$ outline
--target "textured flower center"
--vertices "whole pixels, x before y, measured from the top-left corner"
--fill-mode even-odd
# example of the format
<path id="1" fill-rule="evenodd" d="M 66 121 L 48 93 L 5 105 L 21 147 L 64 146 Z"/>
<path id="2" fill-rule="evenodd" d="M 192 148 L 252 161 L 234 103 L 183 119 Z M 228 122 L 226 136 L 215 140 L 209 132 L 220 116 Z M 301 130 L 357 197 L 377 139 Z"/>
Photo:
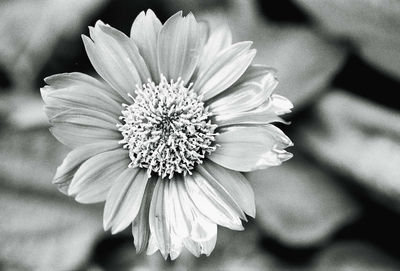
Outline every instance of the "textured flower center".
<path id="1" fill-rule="evenodd" d="M 147 168 L 149 178 L 152 172 L 156 172 L 159 176 L 172 178 L 175 173 L 190 174 L 196 164 L 201 164 L 206 154 L 213 152 L 216 148 L 214 143 L 216 126 L 209 121 L 210 114 L 197 94 L 191 89 L 191 85 L 185 88 L 183 80 L 178 79 L 175 83 L 172 79 L 169 83 L 165 77 L 161 75 L 161 82 L 157 85 L 151 81 L 141 87 L 137 86 L 135 97 L 129 96 L 134 100 L 131 105 L 124 104 L 124 109 L 120 118 L 123 124 L 117 125 L 123 136 L 121 143 L 128 149 L 131 162 L 128 167 L 136 167 Z"/>

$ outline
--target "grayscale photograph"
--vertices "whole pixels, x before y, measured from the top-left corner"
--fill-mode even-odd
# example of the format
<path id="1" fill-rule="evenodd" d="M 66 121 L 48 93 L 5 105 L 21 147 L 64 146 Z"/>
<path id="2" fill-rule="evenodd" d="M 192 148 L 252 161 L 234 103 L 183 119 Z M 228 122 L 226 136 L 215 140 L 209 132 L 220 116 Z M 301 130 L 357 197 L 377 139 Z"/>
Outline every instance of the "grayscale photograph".
<path id="1" fill-rule="evenodd" d="M 0 271 L 230 271 L 334 271 L 400 271 L 400 99 L 400 2 L 395 0 L 0 0 Z"/>

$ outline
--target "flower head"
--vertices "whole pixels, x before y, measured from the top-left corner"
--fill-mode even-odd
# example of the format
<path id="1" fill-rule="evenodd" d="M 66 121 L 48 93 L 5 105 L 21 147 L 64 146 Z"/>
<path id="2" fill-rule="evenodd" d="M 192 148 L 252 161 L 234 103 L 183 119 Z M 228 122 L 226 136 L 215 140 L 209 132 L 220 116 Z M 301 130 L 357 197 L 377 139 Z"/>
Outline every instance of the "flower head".
<path id="1" fill-rule="evenodd" d="M 242 173 L 278 165 L 292 156 L 283 149 L 292 145 L 290 139 L 271 123 L 283 121 L 278 115 L 290 112 L 292 105 L 286 98 L 272 93 L 277 84 L 273 69 L 264 66 L 251 64 L 255 53 L 250 42 L 232 43 L 230 30 L 223 26 L 211 29 L 206 23 L 198 23 L 192 14 L 183 17 L 180 11 L 162 24 L 152 11 L 139 13 L 132 26 L 130 37 L 99 21 L 90 31 L 90 37 L 82 36 L 89 59 L 102 80 L 80 73 L 58 74 L 45 79 L 47 84 L 41 91 L 53 135 L 61 142 L 73 148 L 57 171 L 53 181 L 61 191 L 84 203 L 105 202 L 103 227 L 115 234 L 131 225 L 136 251 L 151 254 L 159 250 L 166 259 L 169 255 L 173 260 L 180 255 L 183 245 L 195 255 L 210 254 L 215 245 L 218 225 L 237 230 L 243 229 L 241 220 L 246 220 L 246 215 L 255 216 L 254 194 L 250 185 Z"/>

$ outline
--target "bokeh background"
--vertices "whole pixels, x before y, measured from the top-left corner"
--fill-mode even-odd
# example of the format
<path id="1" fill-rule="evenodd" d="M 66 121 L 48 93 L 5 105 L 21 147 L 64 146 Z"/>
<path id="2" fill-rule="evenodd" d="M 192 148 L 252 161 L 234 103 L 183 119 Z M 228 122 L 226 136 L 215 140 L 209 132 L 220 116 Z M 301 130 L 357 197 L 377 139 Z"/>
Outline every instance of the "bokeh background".
<path id="1" fill-rule="evenodd" d="M 262 270 L 400 270 L 400 103 L 398 97 L 400 82 L 400 1 L 394 0 L 170 0 L 0 0 L 0 270 Z M 293 124 L 281 127 L 296 144 L 290 149 L 296 156 L 282 166 L 247 174 L 255 190 L 257 203 L 257 218 L 248 222 L 243 233 L 219 228 L 217 246 L 211 256 L 196 258 L 186 252 L 175 262 L 164 261 L 158 253 L 150 257 L 136 254 L 130 230 L 114 236 L 102 230 L 102 205 L 80 205 L 62 194 L 50 183 L 56 169 L 68 151 L 50 135 L 43 111 L 39 91 L 45 77 L 56 73 L 78 71 L 94 74 L 79 36 L 99 19 L 127 33 L 136 14 L 151 7 L 163 21 L 178 10 L 193 11 L 197 19 L 207 19 L 213 24 L 229 23 L 236 41 L 253 40 L 258 51 L 255 62 L 277 68 L 280 83 L 275 92 L 290 97 L 296 108 L 287 118 Z"/>

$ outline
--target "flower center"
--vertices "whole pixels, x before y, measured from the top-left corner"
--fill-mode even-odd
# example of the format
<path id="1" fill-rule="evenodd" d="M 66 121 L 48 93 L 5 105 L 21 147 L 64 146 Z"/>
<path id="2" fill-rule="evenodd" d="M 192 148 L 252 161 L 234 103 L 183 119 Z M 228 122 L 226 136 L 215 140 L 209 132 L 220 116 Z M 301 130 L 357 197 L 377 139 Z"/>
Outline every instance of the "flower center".
<path id="1" fill-rule="evenodd" d="M 128 167 L 136 167 L 147 168 L 149 178 L 154 171 L 163 178 L 167 176 L 171 179 L 175 173 L 190 174 L 196 164 L 201 164 L 206 154 L 213 152 L 216 148 L 214 142 L 216 125 L 212 124 L 209 118 L 211 114 L 197 95 L 191 88 L 192 84 L 186 87 L 181 79 L 169 81 L 161 74 L 161 82 L 157 85 L 151 81 L 141 87 L 137 86 L 135 97 L 130 96 L 134 101 L 131 105 L 123 104 L 124 109 L 120 118 L 123 124 L 117 125 L 124 138 L 120 142 L 128 149 L 131 162 Z"/>

